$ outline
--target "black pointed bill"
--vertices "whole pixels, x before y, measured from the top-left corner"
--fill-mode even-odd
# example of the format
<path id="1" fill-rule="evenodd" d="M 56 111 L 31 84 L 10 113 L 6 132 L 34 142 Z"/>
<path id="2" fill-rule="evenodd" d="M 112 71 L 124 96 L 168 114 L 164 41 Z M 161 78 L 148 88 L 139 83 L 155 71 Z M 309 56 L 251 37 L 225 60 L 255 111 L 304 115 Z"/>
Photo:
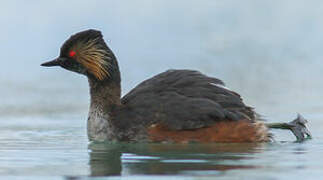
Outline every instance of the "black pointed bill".
<path id="1" fill-rule="evenodd" d="M 46 62 L 42 64 L 40 65 L 42 66 L 48 67 L 55 66 L 59 66 L 60 65 L 60 61 L 58 57 L 57 59 L 55 59 L 51 61 Z"/>

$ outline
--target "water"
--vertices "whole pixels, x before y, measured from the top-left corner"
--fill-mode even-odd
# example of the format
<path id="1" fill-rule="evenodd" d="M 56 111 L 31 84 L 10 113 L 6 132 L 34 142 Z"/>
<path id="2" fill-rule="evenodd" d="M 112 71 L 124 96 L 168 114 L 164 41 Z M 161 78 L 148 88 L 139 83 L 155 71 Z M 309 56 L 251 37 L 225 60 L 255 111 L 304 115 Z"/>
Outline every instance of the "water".
<path id="1" fill-rule="evenodd" d="M 323 2 L 281 1 L 242 1 L 244 2 L 213 0 L 200 2 L 186 0 L 172 1 L 168 0 L 140 1 L 61 1 L 50 2 L 44 1 L 32 1 L 24 2 L 15 0 L 1 3 L 0 22 L 2 26 L 0 30 L 0 60 L 1 64 L 0 81 L 0 179 L 181 179 L 317 179 L 323 175 L 323 138 L 321 134 L 323 127 L 322 62 L 323 23 L 321 19 L 323 10 Z M 58 68 L 49 69 L 41 68 L 39 64 L 57 56 L 61 43 L 73 33 L 89 28 L 101 29 L 108 44 L 118 57 L 122 75 L 122 90 L 124 94 L 144 79 L 170 68 L 183 68 L 196 69 L 225 81 L 228 87 L 240 93 L 247 104 L 253 106 L 271 122 L 291 121 L 298 112 L 310 121 L 309 127 L 314 139 L 303 143 L 294 143 L 295 138 L 289 132 L 273 131 L 277 141 L 273 143 L 255 144 L 188 144 L 184 145 L 170 144 L 112 144 L 88 143 L 86 135 L 86 123 L 89 100 L 86 78 Z"/>
<path id="2" fill-rule="evenodd" d="M 67 179 L 71 178 L 90 179 L 90 177 L 112 176 L 112 179 L 119 179 L 119 175 L 125 178 L 135 177 L 139 179 L 148 179 L 154 177 L 165 179 L 173 178 L 192 179 L 214 179 L 214 177 L 221 179 L 247 179 L 251 178 L 258 179 L 276 179 L 285 178 L 296 179 L 300 178 L 315 179 L 322 174 L 322 168 L 321 153 L 323 149 L 320 136 L 315 133 L 316 137 L 312 140 L 302 143 L 294 143 L 293 141 L 255 144 L 251 143 L 239 144 L 163 144 L 92 143 L 88 144 L 84 126 L 74 124 L 85 124 L 81 122 L 82 117 L 76 117 L 66 116 L 69 118 L 51 119 L 24 118 L 19 120 L 12 119 L 7 123 L 1 125 L 0 132 L 0 173 L 3 178 L 24 178 L 41 179 L 47 178 L 58 179 Z M 274 133 L 282 138 L 290 138 L 290 135 L 278 131 Z"/>

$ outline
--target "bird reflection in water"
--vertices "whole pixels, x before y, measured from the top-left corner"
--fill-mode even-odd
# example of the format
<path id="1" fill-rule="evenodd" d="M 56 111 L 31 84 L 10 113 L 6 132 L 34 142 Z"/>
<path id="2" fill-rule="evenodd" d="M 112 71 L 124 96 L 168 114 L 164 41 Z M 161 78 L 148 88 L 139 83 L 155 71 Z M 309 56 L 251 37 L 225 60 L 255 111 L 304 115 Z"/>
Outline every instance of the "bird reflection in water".
<path id="1" fill-rule="evenodd" d="M 131 175 L 175 175 L 194 174 L 206 172 L 209 174 L 219 174 L 224 171 L 238 169 L 246 169 L 259 168 L 259 166 L 252 166 L 241 163 L 241 160 L 246 160 L 254 158 L 252 154 L 262 152 L 263 144 L 259 143 L 248 143 L 240 144 L 236 143 L 230 144 L 136 144 L 118 143 L 114 144 L 110 143 L 91 143 L 89 146 L 91 176 L 108 176 Z"/>

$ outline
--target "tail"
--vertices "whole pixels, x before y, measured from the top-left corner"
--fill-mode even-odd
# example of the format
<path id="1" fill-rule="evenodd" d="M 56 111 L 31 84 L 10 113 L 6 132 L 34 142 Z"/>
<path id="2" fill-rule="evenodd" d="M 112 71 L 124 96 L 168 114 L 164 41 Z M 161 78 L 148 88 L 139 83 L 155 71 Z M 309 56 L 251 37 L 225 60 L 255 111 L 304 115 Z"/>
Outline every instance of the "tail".
<path id="1" fill-rule="evenodd" d="M 305 124 L 309 122 L 302 116 L 303 115 L 298 114 L 297 118 L 292 121 L 288 123 L 268 123 L 265 125 L 269 128 L 280 129 L 286 129 L 291 130 L 297 139 L 298 142 L 301 142 L 307 139 L 311 139 L 312 137 L 311 133 L 310 132 L 307 128 Z"/>

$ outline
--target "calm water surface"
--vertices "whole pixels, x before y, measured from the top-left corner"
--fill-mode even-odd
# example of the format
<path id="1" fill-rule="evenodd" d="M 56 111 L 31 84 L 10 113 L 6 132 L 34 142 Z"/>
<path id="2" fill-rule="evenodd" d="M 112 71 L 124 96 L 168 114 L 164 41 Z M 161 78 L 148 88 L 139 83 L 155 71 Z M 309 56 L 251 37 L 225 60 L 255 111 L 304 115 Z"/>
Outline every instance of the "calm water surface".
<path id="1" fill-rule="evenodd" d="M 247 179 L 251 178 L 272 179 L 298 179 L 302 178 L 315 179 L 322 174 L 323 161 L 322 154 L 323 150 L 322 137 L 314 127 L 311 128 L 315 139 L 302 143 L 293 143 L 293 137 L 288 133 L 275 131 L 278 142 L 258 144 L 247 143 L 242 144 L 137 144 L 117 143 L 113 144 L 105 143 L 88 143 L 85 131 L 84 117 L 64 115 L 59 117 L 43 118 L 6 118 L 1 120 L 0 132 L 0 174 L 2 178 L 19 179 L 42 179 L 46 178 L 55 179 L 121 179 L 135 178 L 140 179 L 150 179 L 154 177 L 164 179 L 215 179 Z"/>

